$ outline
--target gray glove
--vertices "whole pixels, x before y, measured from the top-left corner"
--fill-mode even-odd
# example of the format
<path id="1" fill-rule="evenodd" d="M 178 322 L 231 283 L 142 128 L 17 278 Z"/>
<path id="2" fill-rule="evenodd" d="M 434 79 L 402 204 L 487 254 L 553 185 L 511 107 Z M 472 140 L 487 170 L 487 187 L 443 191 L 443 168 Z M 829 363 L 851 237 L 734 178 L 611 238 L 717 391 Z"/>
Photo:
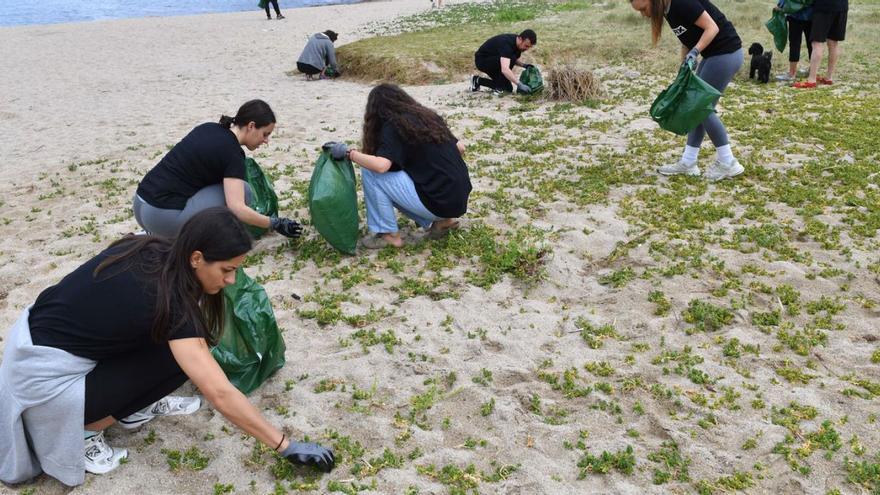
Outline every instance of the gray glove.
<path id="1" fill-rule="evenodd" d="M 284 236 L 291 238 L 297 238 L 301 236 L 302 232 L 302 226 L 297 222 L 288 218 L 270 217 L 270 229 Z"/>
<path id="2" fill-rule="evenodd" d="M 695 47 L 694 46 L 687 54 L 683 63 L 687 65 L 692 68 L 696 65 L 696 60 L 700 53 L 700 50 Z"/>
<path id="3" fill-rule="evenodd" d="M 529 69 L 535 67 L 533 64 L 524 64 L 523 67 L 525 69 Z"/>
<path id="4" fill-rule="evenodd" d="M 325 472 L 329 472 L 335 467 L 335 458 L 332 450 L 315 443 L 309 442 L 290 442 L 289 446 L 280 454 L 293 464 L 313 466 Z"/>
<path id="5" fill-rule="evenodd" d="M 517 82 L 517 93 L 520 94 L 530 94 L 531 90 L 528 85 L 522 82 Z"/>
<path id="6" fill-rule="evenodd" d="M 322 149 L 329 152 L 332 159 L 337 160 L 341 160 L 345 159 L 348 151 L 348 147 L 345 143 L 333 142 L 326 142 L 322 147 Z"/>

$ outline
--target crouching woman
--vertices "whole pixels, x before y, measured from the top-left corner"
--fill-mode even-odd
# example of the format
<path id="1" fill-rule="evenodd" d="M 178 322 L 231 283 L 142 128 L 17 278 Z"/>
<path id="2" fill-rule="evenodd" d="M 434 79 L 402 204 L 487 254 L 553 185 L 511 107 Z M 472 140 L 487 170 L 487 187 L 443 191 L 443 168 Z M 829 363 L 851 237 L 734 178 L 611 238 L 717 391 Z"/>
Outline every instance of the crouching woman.
<path id="1" fill-rule="evenodd" d="M 441 116 L 420 104 L 398 86 L 390 84 L 380 84 L 370 92 L 366 106 L 362 138 L 363 150 L 349 149 L 342 143 L 330 143 L 331 155 L 336 159 L 347 157 L 360 166 L 368 227 L 373 236 L 361 240 L 366 248 L 399 247 L 403 245 L 396 218 L 395 207 L 425 230 L 429 238 L 438 238 L 459 225 L 457 219 L 466 212 L 471 187 L 467 166 L 462 157 L 464 147 L 452 133 Z"/>
<path id="2" fill-rule="evenodd" d="M 152 236 L 126 236 L 63 278 L 59 283 L 43 291 L 32 306 L 24 310 L 8 334 L 0 374 L 0 481 L 18 484 L 44 472 L 70 486 L 83 484 L 86 471 L 101 474 L 111 471 L 128 455 L 124 449 L 115 449 L 106 444 L 102 431 L 119 420 L 121 426 L 138 426 L 160 415 L 192 413 L 199 408 L 199 399 L 165 397 L 190 379 L 219 412 L 232 423 L 296 463 L 313 465 L 328 471 L 335 465 L 332 452 L 316 444 L 290 442 L 280 430 L 267 422 L 249 400 L 230 383 L 211 354 L 209 346 L 217 342 L 223 326 L 223 288 L 235 282 L 235 273 L 253 244 L 241 221 L 224 206 L 201 210 L 184 224 L 175 240 Z"/>

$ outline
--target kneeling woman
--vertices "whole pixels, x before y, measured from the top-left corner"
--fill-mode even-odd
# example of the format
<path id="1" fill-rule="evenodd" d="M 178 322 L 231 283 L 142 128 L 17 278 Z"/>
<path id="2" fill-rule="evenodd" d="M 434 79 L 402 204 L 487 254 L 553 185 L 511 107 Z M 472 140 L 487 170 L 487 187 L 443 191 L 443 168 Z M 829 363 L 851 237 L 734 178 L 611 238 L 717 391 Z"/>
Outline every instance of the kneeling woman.
<path id="1" fill-rule="evenodd" d="M 296 464 L 311 464 L 328 471 L 335 465 L 332 452 L 312 443 L 292 442 L 266 420 L 230 382 L 212 356 L 209 346 L 217 342 L 224 323 L 222 288 L 234 283 L 236 270 L 253 244 L 242 223 L 226 208 L 206 209 L 189 219 L 175 240 L 152 236 L 126 236 L 63 278 L 58 284 L 43 291 L 32 306 L 25 310 L 9 332 L 0 371 L 0 481 L 17 484 L 44 472 L 71 486 L 83 484 L 85 471 L 100 474 L 113 470 L 128 453 L 123 449 L 113 449 L 104 442 L 103 430 L 118 421 L 122 427 L 136 427 L 160 415 L 193 413 L 199 407 L 198 399 L 165 397 L 189 379 L 225 418 Z"/>
<path id="2" fill-rule="evenodd" d="M 362 244 L 369 248 L 379 248 L 389 245 L 399 247 L 403 246 L 394 209 L 398 209 L 428 232 L 428 237 L 439 237 L 458 225 L 457 219 L 466 212 L 471 187 L 467 166 L 462 157 L 464 147 L 451 132 L 441 116 L 417 102 L 397 85 L 381 84 L 370 92 L 366 107 L 362 137 L 363 151 L 348 148 L 343 143 L 333 143 L 331 153 L 336 160 L 346 156 L 361 167 L 362 183 L 366 208 L 368 227 L 374 236 L 363 240 Z"/>
<path id="3" fill-rule="evenodd" d="M 222 116 L 219 123 L 205 123 L 196 127 L 166 154 L 154 168 L 150 170 L 139 184 L 133 203 L 134 214 L 139 225 L 149 233 L 166 237 L 174 237 L 185 222 L 197 212 L 212 206 L 226 206 L 244 223 L 258 227 L 274 230 L 288 237 L 299 237 L 302 227 L 291 219 L 264 216 L 248 206 L 250 191 L 246 178 L 245 156 L 241 145 L 252 151 L 267 143 L 276 123 L 275 116 L 268 104 L 261 100 L 251 100 L 242 105 L 234 117 Z"/>

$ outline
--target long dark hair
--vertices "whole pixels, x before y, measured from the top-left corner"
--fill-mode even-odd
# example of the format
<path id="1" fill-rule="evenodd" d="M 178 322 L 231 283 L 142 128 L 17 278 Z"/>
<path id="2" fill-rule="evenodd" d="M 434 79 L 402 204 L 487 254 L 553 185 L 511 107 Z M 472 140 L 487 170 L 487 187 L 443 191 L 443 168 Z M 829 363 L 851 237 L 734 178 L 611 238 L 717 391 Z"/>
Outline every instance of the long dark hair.
<path id="1" fill-rule="evenodd" d="M 226 115 L 221 116 L 219 122 L 222 127 L 230 128 L 233 124 L 240 127 L 246 126 L 253 121 L 258 129 L 270 124 L 276 123 L 276 118 L 273 111 L 265 101 L 259 99 L 255 99 L 246 102 L 240 107 L 234 117 L 230 117 Z"/>
<path id="2" fill-rule="evenodd" d="M 665 20 L 665 15 L 671 3 L 671 0 L 650 0 L 651 9 L 650 16 L 650 20 L 652 28 L 652 42 L 655 47 L 661 38 L 662 30 Z"/>
<path id="3" fill-rule="evenodd" d="M 390 122 L 404 142 L 421 144 L 426 143 L 443 143 L 455 140 L 444 119 L 434 111 L 420 104 L 398 86 L 392 84 L 384 83 L 373 88 L 369 94 L 366 106 L 363 127 L 362 146 L 365 153 L 374 154 L 379 148 L 382 125 L 386 122 Z"/>
<path id="4" fill-rule="evenodd" d="M 192 325 L 206 340 L 210 345 L 216 345 L 222 333 L 224 310 L 222 293 L 205 294 L 190 264 L 190 258 L 193 252 L 200 251 L 206 261 L 211 262 L 228 260 L 246 253 L 251 249 L 253 241 L 241 221 L 225 207 L 214 207 L 199 212 L 183 225 L 176 240 L 150 235 L 129 235 L 113 243 L 110 247 L 121 246 L 123 251 L 106 258 L 94 271 L 95 277 L 105 269 L 124 270 L 136 261 L 144 273 L 158 276 L 156 300 L 156 311 L 151 332 L 152 339 L 158 343 L 165 342 L 173 331 L 187 325 Z"/>

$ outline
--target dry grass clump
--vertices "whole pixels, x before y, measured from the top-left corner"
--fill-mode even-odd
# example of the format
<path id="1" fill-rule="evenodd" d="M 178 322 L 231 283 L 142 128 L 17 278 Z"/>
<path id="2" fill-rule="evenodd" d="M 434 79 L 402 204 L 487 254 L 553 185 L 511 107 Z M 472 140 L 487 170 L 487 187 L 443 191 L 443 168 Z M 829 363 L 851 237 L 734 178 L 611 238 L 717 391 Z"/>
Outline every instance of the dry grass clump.
<path id="1" fill-rule="evenodd" d="M 545 96 L 550 99 L 568 101 L 582 101 L 599 98 L 602 93 L 600 81 L 590 70 L 577 68 L 569 66 L 556 66 L 549 70 L 545 79 Z"/>

